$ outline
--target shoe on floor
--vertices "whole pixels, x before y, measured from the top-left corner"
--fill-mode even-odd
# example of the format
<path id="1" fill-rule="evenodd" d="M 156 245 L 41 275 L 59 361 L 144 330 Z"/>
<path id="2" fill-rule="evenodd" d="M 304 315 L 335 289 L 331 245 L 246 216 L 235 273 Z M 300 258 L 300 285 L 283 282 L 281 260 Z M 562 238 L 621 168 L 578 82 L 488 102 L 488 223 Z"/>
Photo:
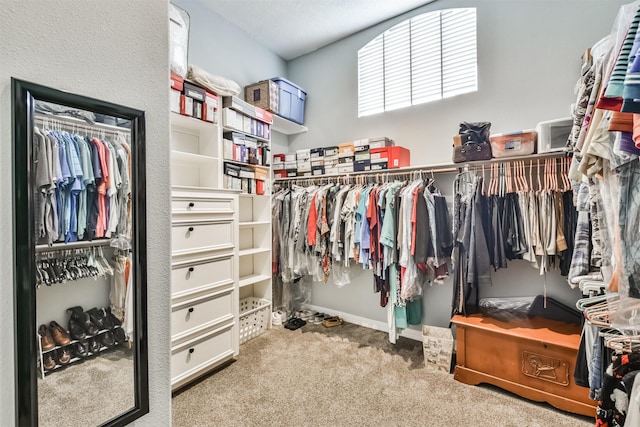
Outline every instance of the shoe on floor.
<path id="1" fill-rule="evenodd" d="M 322 321 L 322 325 L 328 328 L 330 327 L 334 327 L 342 325 L 345 322 L 340 317 L 336 316 L 332 317 L 326 318 Z"/>
<path id="2" fill-rule="evenodd" d="M 39 327 L 38 332 L 40 336 L 41 346 L 42 351 L 47 351 L 53 349 L 55 345 L 51 332 L 47 325 L 44 324 Z"/>
<path id="3" fill-rule="evenodd" d="M 293 317 L 283 326 L 287 329 L 292 330 L 296 330 L 303 326 L 307 324 L 307 322 L 301 318 Z"/>

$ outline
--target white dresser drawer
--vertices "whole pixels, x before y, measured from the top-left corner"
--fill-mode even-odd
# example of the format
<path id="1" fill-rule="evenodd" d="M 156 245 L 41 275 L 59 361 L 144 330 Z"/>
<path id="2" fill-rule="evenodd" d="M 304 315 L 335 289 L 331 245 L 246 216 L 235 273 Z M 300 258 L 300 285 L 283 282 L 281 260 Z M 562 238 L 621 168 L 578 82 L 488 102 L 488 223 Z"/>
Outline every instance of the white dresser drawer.
<path id="1" fill-rule="evenodd" d="M 230 248 L 234 246 L 234 241 L 233 222 L 230 220 L 220 220 L 222 221 L 198 222 L 173 222 L 172 227 L 172 251 L 173 255 L 183 255 L 187 252 L 201 252 L 209 250 L 214 250 Z"/>
<path id="2" fill-rule="evenodd" d="M 232 357 L 234 353 L 233 344 L 233 324 L 228 325 L 214 330 L 192 340 L 179 345 L 172 349 L 171 364 L 171 372 L 172 384 L 176 385 L 191 377 L 194 374 L 207 369 L 222 360 Z"/>
<path id="3" fill-rule="evenodd" d="M 184 263 L 174 267 L 171 274 L 172 298 L 178 298 L 223 286 L 233 282 L 234 276 L 233 256 L 230 254 L 228 255 L 205 259 L 204 262 L 193 264 Z"/>
<path id="4" fill-rule="evenodd" d="M 217 216 L 233 216 L 234 210 L 234 203 L 233 199 L 213 198 L 203 198 L 183 196 L 174 195 L 172 198 L 172 214 L 189 214 L 208 213 Z"/>
<path id="5" fill-rule="evenodd" d="M 173 341 L 180 340 L 189 334 L 199 330 L 203 330 L 225 320 L 233 319 L 234 314 L 234 301 L 233 284 L 209 295 L 173 304 L 172 308 L 171 325 L 171 333 Z"/>

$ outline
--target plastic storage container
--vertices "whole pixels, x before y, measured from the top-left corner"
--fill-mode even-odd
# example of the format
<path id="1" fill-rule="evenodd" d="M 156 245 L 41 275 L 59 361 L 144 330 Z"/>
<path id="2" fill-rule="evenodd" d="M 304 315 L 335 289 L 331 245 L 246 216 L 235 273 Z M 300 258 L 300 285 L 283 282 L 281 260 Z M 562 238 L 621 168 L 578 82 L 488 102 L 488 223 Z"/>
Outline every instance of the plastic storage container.
<path id="1" fill-rule="evenodd" d="M 279 98 L 278 115 L 299 124 L 304 124 L 304 111 L 306 96 L 306 92 L 295 84 L 283 78 L 276 77 L 271 80 L 277 84 L 279 88 Z"/>
<path id="2" fill-rule="evenodd" d="M 523 130 L 525 131 L 520 131 L 490 135 L 490 139 L 493 157 L 496 158 L 516 156 L 522 156 L 531 154 L 535 152 L 537 133 L 535 130 Z"/>
<path id="3" fill-rule="evenodd" d="M 564 151 L 566 147 L 568 138 L 573 125 L 573 119 L 570 117 L 564 118 L 546 121 L 538 123 L 536 130 L 538 133 L 538 152 L 541 153 L 545 152 Z"/>

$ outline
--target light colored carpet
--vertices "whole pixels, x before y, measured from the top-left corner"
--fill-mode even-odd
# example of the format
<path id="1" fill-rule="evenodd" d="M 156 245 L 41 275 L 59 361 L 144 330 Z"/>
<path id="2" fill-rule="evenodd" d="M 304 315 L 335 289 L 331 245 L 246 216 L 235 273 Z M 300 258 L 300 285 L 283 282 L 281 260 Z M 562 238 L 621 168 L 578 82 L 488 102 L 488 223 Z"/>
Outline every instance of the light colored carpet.
<path id="1" fill-rule="evenodd" d="M 43 379 L 38 379 L 39 415 L 39 426 L 44 427 L 94 426 L 101 424 L 122 413 L 134 406 L 134 376 L 132 351 L 124 348 L 118 348 L 101 354 L 98 356 L 49 374 Z"/>
<path id="2" fill-rule="evenodd" d="M 429 370 L 424 367 L 421 343 L 403 338 L 394 346 L 388 342 L 388 334 L 349 324 L 327 329 L 318 325 L 308 325 L 296 331 L 273 329 L 241 346 L 238 360 L 174 396 L 172 404 L 173 426 L 379 426 L 417 426 L 430 425 L 459 427 L 494 426 L 591 426 L 595 423 L 589 419 L 559 411 L 548 405 L 531 402 L 489 386 L 470 386 L 458 382 L 448 373 Z"/>

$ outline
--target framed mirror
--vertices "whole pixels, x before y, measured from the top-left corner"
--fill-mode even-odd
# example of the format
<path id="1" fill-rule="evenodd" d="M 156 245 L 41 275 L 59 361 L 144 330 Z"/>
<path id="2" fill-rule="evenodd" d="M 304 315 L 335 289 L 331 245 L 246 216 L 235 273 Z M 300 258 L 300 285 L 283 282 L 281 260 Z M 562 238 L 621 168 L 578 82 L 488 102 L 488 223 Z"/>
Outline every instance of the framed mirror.
<path id="1" fill-rule="evenodd" d="M 149 412 L 146 295 L 145 117 L 142 111 L 46 87 L 12 78 L 13 158 L 13 206 L 16 420 L 17 426 L 125 425 Z"/>

